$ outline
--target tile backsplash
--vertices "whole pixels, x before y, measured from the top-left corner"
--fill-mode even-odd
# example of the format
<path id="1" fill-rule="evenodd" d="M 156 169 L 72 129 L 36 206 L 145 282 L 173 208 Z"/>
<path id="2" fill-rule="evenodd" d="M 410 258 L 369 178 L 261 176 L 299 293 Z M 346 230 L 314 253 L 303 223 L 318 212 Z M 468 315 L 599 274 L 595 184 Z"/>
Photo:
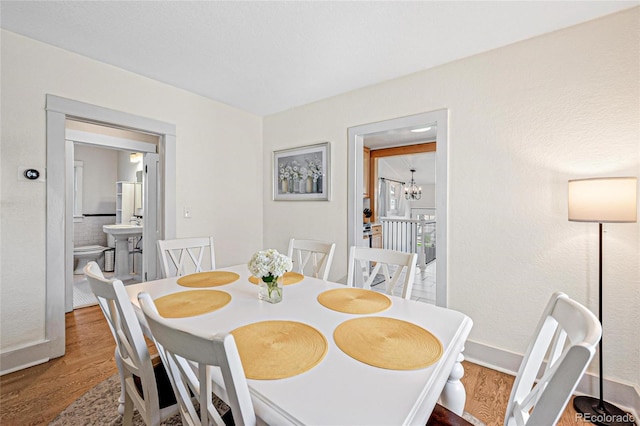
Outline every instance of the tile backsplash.
<path id="1" fill-rule="evenodd" d="M 74 243 L 74 247 L 93 245 L 107 246 L 107 235 L 103 230 L 103 225 L 115 223 L 115 216 L 84 216 L 81 222 L 74 223 L 74 235 L 73 239 Z"/>

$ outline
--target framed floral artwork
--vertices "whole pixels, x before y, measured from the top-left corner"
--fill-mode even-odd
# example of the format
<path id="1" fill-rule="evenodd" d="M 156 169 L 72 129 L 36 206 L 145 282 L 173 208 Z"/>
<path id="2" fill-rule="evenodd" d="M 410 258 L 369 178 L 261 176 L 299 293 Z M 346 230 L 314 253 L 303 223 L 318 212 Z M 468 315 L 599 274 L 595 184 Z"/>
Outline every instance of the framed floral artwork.
<path id="1" fill-rule="evenodd" d="M 273 199 L 277 201 L 328 201 L 330 197 L 330 142 L 324 142 L 317 144 L 283 150 L 274 151 L 273 158 Z"/>

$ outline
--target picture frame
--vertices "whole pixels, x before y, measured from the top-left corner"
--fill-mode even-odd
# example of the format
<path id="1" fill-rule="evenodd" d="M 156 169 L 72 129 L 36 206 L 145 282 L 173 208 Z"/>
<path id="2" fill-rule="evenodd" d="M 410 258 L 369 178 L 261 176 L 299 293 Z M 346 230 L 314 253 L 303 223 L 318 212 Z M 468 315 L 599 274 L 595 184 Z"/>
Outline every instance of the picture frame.
<path id="1" fill-rule="evenodd" d="M 330 201 L 330 142 L 323 142 L 316 144 L 276 151 L 273 152 L 273 200 L 278 201 Z"/>

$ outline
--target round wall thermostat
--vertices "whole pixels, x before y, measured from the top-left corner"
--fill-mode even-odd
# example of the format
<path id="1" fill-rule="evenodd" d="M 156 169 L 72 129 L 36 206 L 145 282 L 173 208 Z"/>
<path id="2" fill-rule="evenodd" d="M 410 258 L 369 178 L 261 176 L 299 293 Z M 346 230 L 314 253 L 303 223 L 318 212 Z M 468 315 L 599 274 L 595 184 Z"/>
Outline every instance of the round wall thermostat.
<path id="1" fill-rule="evenodd" d="M 34 169 L 28 169 L 24 171 L 24 175 L 27 179 L 34 180 L 38 179 L 40 175 L 40 173 L 38 170 Z"/>

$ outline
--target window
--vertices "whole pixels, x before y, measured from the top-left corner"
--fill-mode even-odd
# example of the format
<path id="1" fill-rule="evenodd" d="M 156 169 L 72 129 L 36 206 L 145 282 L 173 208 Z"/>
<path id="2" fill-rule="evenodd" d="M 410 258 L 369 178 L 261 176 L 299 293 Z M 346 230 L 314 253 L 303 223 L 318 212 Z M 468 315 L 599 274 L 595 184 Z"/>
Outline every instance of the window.
<path id="1" fill-rule="evenodd" d="M 402 212 L 401 199 L 403 192 L 401 183 L 392 181 L 388 181 L 388 201 L 387 216 L 400 216 L 404 215 L 404 210 Z"/>

